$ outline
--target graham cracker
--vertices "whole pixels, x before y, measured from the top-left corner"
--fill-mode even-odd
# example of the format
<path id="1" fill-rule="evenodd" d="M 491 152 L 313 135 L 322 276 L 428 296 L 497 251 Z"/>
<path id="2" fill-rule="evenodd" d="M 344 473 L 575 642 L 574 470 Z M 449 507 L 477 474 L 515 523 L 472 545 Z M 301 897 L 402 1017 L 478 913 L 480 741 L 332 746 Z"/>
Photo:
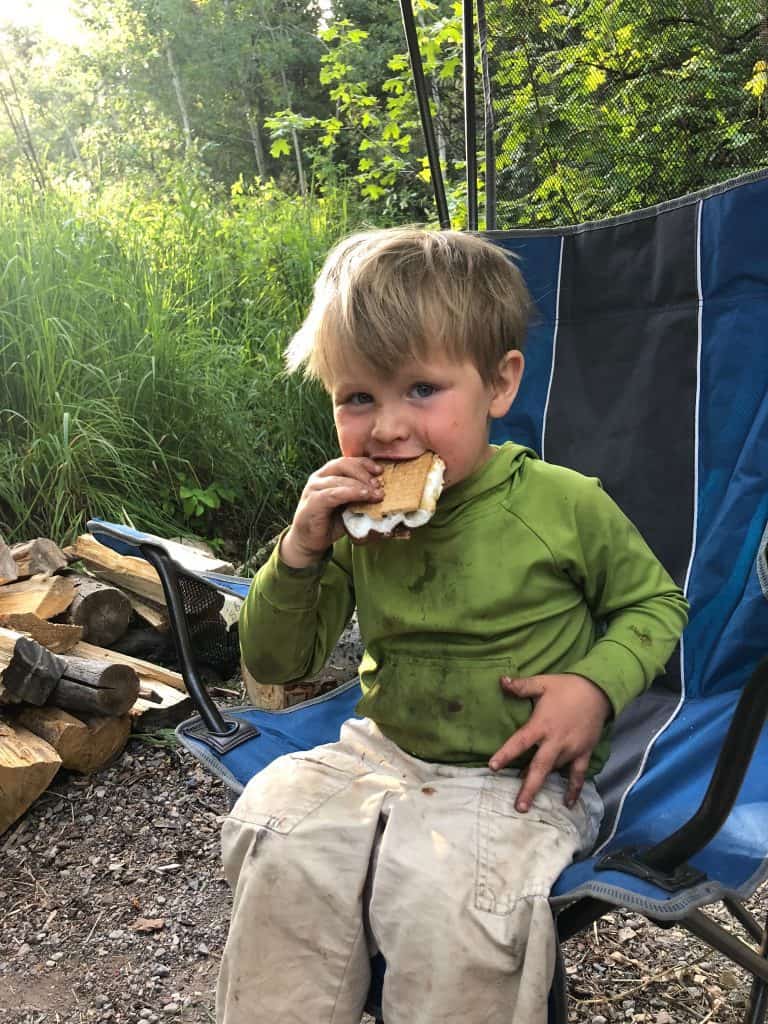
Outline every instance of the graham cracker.
<path id="1" fill-rule="evenodd" d="M 436 457 L 432 452 L 425 452 L 419 457 L 405 461 L 393 462 L 382 461 L 383 471 L 380 478 L 384 492 L 384 498 L 378 503 L 355 503 L 347 507 L 350 512 L 366 514 L 374 519 L 380 519 L 389 514 L 414 511 L 420 508 L 427 478 Z"/>

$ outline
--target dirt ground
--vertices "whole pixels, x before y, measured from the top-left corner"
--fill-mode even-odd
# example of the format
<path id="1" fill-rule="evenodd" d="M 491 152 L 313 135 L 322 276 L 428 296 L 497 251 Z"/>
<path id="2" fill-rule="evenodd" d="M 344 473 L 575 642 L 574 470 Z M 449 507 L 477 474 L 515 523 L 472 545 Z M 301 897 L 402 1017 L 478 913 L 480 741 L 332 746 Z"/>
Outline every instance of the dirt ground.
<path id="1" fill-rule="evenodd" d="M 63 773 L 20 821 L 0 838 L 0 1024 L 79 1024 L 175 1021 L 208 1024 L 213 1021 L 213 992 L 231 904 L 219 863 L 219 828 L 229 800 L 223 785 L 207 776 L 189 755 L 163 737 L 163 746 L 135 738 L 114 766 L 88 778 Z M 632 914 L 614 913 L 583 936 L 568 943 L 565 950 L 572 1000 L 571 1021 L 589 1024 L 628 1020 L 650 1024 L 728 1024 L 741 1020 L 749 988 L 743 973 L 678 929 L 659 930 Z M 752 904 L 764 919 L 768 905 L 765 887 Z"/>

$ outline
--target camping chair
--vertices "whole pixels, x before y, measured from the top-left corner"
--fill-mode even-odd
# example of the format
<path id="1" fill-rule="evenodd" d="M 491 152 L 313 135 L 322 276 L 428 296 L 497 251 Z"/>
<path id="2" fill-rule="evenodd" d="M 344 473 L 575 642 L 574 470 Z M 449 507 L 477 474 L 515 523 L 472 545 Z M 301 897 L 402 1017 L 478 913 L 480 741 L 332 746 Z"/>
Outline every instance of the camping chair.
<path id="1" fill-rule="evenodd" d="M 496 425 L 493 440 L 513 439 L 536 449 L 546 458 L 597 476 L 638 526 L 691 601 L 690 623 L 665 675 L 615 722 L 613 754 L 597 780 L 607 811 L 594 855 L 565 869 L 552 892 L 552 906 L 563 941 L 614 907 L 630 908 L 661 926 L 678 923 L 746 969 L 755 979 L 746 1021 L 757 1024 L 765 1019 L 768 987 L 768 933 L 741 904 L 768 875 L 768 737 L 762 727 L 768 711 L 768 343 L 768 174 L 767 170 L 645 211 L 578 227 L 498 233 L 492 239 L 517 254 L 540 313 L 527 340 L 527 375 L 507 418 Z M 188 573 L 175 566 L 158 538 L 93 519 L 88 527 L 97 538 L 124 553 L 143 554 L 160 573 L 186 684 L 201 713 L 178 727 L 179 740 L 235 792 L 277 755 L 337 739 L 341 722 L 353 715 L 360 688 L 355 680 L 326 695 L 283 711 L 219 710 L 200 683 L 197 661 L 212 661 L 211 616 L 199 610 L 221 602 L 221 593 L 245 595 L 247 580 Z M 758 946 L 757 951 L 706 916 L 700 908 L 721 900 Z M 236 663 L 236 634 L 222 624 L 214 658 L 231 669 Z M 551 999 L 551 1021 L 560 1024 L 568 1019 L 562 969 Z M 187 628 L 187 618 L 206 621 L 201 648 Z"/>
<path id="2" fill-rule="evenodd" d="M 692 604 L 689 625 L 665 675 L 616 720 L 611 757 L 597 780 L 607 811 L 595 851 L 562 872 L 550 899 L 563 942 L 615 907 L 631 909 L 662 927 L 677 923 L 748 971 L 753 981 L 745 1024 L 763 1023 L 768 1007 L 768 932 L 742 904 L 768 875 L 768 657 L 768 170 L 725 181 L 720 160 L 702 160 L 693 175 L 685 155 L 698 152 L 695 124 L 662 168 L 627 167 L 626 152 L 659 125 L 639 124 L 636 138 L 618 137 L 621 161 L 605 142 L 617 133 L 609 96 L 597 90 L 591 114 L 580 96 L 555 95 L 551 60 L 536 3 L 514 6 L 528 24 L 511 29 L 510 7 L 501 0 L 477 0 L 482 92 L 486 222 L 492 240 L 516 254 L 539 311 L 527 341 L 525 378 L 509 415 L 495 426 L 493 440 L 526 443 L 547 459 L 595 476 L 635 522 Z M 336 740 L 341 723 L 353 714 L 360 689 L 356 679 L 323 696 L 282 711 L 216 707 L 200 681 L 200 661 L 233 670 L 237 662 L 236 628 L 215 627 L 222 594 L 245 596 L 247 581 L 187 572 L 174 563 L 159 538 L 93 519 L 90 532 L 119 552 L 144 555 L 160 573 L 184 679 L 200 713 L 176 730 L 182 743 L 235 792 L 277 755 Z M 400 0 L 440 225 L 451 225 L 410 0 Z M 473 4 L 464 3 L 465 123 L 468 227 L 479 227 Z M 579 178 L 578 198 L 550 188 L 552 144 L 563 139 L 562 110 L 579 101 L 585 121 L 573 136 L 572 170 L 591 169 L 591 179 Z M 661 87 L 696 89 L 696 76 L 670 78 L 666 65 L 625 76 L 655 98 L 648 110 L 676 113 Z M 739 51 L 747 68 L 761 58 L 761 6 L 747 0 L 737 6 Z M 559 961 L 550 1001 L 551 1024 L 566 1024 L 568 1013 L 564 969 Z M 752 942 L 733 936 L 701 909 L 721 901 Z M 755 134 L 736 172 L 765 165 L 764 148 Z M 369 1010 L 380 1017 L 381 958 L 377 960 Z M 702 190 L 675 200 L 674 181 L 683 180 Z M 573 226 L 517 228 L 522 223 L 543 225 L 548 202 L 553 220 Z M 508 101 L 513 90 L 527 90 L 528 111 Z M 658 17 L 663 33 L 675 18 Z M 613 19 L 622 5 L 605 3 Z"/>

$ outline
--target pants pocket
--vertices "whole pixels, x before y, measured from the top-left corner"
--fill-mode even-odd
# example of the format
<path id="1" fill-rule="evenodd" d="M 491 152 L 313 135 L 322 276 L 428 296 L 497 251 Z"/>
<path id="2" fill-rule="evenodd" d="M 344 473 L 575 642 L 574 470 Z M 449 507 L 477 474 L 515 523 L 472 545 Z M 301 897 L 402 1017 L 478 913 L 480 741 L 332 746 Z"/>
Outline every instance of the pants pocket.
<path id="1" fill-rule="evenodd" d="M 572 860 L 580 845 L 580 836 L 571 811 L 560 804 L 562 794 L 540 791 L 526 814 L 519 813 L 513 806 L 522 780 L 505 777 L 490 777 L 484 781 L 478 806 L 475 890 L 475 905 L 478 910 L 497 915 L 512 914 L 520 901 L 535 898 L 547 899 L 553 884 L 561 872 Z"/>
<path id="2" fill-rule="evenodd" d="M 360 778 L 370 773 L 370 769 L 354 757 L 334 749 L 320 747 L 306 752 L 284 755 L 265 768 L 249 782 L 233 808 L 229 818 L 242 824 L 258 826 L 280 834 L 288 834 L 330 800 Z"/>

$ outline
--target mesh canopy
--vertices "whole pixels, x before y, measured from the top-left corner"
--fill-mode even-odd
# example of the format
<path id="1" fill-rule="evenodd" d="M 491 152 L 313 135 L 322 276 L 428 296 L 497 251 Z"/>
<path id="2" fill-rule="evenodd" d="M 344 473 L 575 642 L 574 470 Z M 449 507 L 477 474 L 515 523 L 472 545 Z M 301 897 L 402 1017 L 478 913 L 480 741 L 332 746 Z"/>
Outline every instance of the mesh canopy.
<path id="1" fill-rule="evenodd" d="M 768 0 L 573 0 L 568 4 L 546 0 L 481 0 L 478 9 L 486 116 L 487 192 L 492 204 L 495 185 L 496 227 L 503 229 L 536 225 L 578 223 L 649 206 L 767 165 L 768 137 L 766 72 L 768 68 Z M 482 150 L 482 128 L 477 141 Z"/>

